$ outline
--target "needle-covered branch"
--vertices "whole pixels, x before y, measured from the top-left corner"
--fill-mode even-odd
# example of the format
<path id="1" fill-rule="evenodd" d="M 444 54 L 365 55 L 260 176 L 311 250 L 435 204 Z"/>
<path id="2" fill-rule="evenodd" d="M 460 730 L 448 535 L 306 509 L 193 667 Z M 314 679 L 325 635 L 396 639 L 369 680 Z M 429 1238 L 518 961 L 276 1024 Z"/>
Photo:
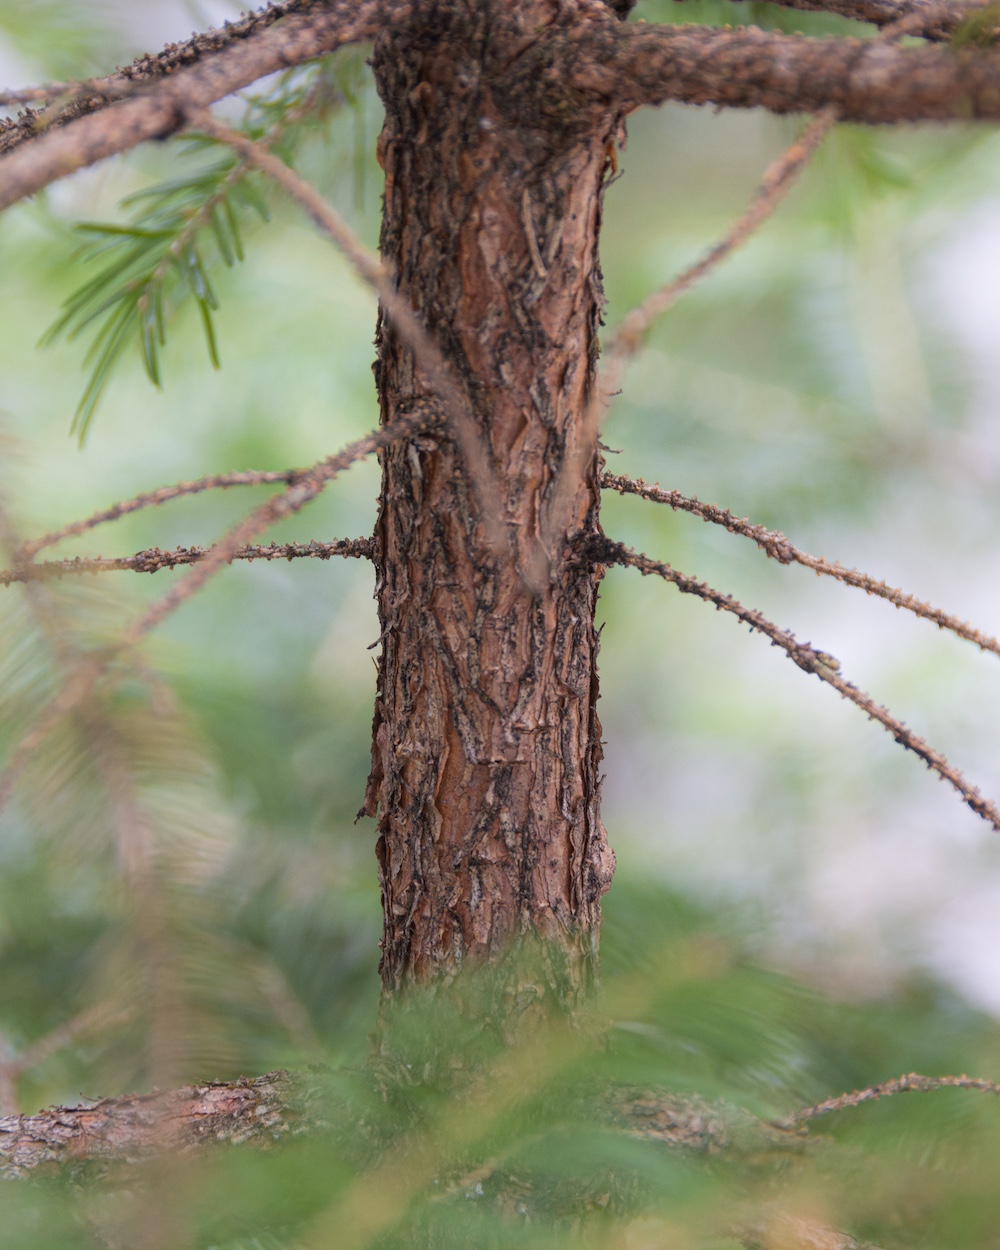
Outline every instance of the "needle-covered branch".
<path id="1" fill-rule="evenodd" d="M 974 644 L 982 650 L 1000 656 L 1000 639 L 981 630 L 899 588 L 894 587 L 863 572 L 801 551 L 782 533 L 736 516 L 730 510 L 686 496 L 677 491 L 649 485 L 642 480 L 605 472 L 601 479 L 602 486 L 623 495 L 632 494 L 649 501 L 663 503 L 675 510 L 685 511 L 751 540 L 770 557 L 783 564 L 797 563 L 823 576 L 827 576 L 892 603 L 896 608 L 908 611 Z"/>
<path id="2" fill-rule="evenodd" d="M 167 568 L 195 564 L 205 559 L 211 549 L 195 546 L 165 551 L 158 548 L 146 549 L 131 556 L 112 558 L 72 558 L 60 561 L 47 561 L 40 564 L 23 564 L 16 568 L 0 570 L 0 585 L 6 586 L 24 582 L 58 579 L 68 575 L 93 574 L 111 571 L 130 571 L 142 573 L 154 573 Z M 320 542 L 248 545 L 234 552 L 231 559 L 246 561 L 283 559 L 288 561 L 304 558 L 327 560 L 334 556 L 371 559 L 373 547 L 372 540 L 360 538 Z"/>
<path id="3" fill-rule="evenodd" d="M 800 643 L 791 632 L 782 630 L 757 610 L 747 608 L 734 598 L 641 553 L 636 552 L 619 543 L 605 540 L 590 551 L 591 558 L 598 563 L 636 568 L 645 576 L 656 575 L 676 586 L 682 593 L 694 595 L 735 616 L 753 631 L 763 634 L 803 671 L 814 674 L 884 727 L 901 746 L 917 755 L 934 772 L 954 788 L 973 811 L 1000 833 L 1000 811 L 988 800 L 944 757 L 887 710 L 841 675 L 839 660 L 808 643 Z"/>

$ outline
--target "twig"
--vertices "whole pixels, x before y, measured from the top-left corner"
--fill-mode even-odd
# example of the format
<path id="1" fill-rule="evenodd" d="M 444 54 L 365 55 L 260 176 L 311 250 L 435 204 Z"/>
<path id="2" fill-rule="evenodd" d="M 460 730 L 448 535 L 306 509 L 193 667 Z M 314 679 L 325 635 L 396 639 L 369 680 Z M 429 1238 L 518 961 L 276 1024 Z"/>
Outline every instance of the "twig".
<path id="1" fill-rule="evenodd" d="M 390 23 L 409 15 L 409 0 L 327 0 L 302 12 L 291 12 L 281 21 L 236 42 L 225 43 L 222 50 L 176 67 L 128 98 L 59 126 L 49 125 L 41 134 L 36 131 L 37 116 L 30 119 L 30 130 L 13 149 L 0 156 L 0 209 L 6 208 L 68 174 L 153 139 L 168 137 L 184 125 L 187 109 L 205 107 L 267 75 L 324 55 L 345 44 L 370 40 Z M 0 127 L 0 148 L 14 145 L 3 140 L 10 127 Z"/>
<path id="2" fill-rule="evenodd" d="M 676 586 L 683 593 L 692 594 L 735 616 L 752 630 L 764 634 L 805 672 L 814 674 L 884 727 L 901 746 L 917 755 L 934 772 L 953 787 L 972 810 L 1000 833 L 1000 811 L 980 794 L 947 759 L 910 730 L 886 709 L 841 676 L 839 661 L 828 653 L 798 641 L 792 633 L 782 630 L 756 610 L 746 608 L 735 599 L 673 569 L 670 565 L 629 549 L 622 544 L 605 540 L 600 544 L 594 544 L 591 554 L 595 561 L 606 564 L 618 564 L 638 569 L 644 575 L 656 575 Z"/>
<path id="3" fill-rule="evenodd" d="M 290 469 L 282 471 L 244 471 L 208 476 L 192 481 L 185 481 L 141 494 L 97 512 L 86 518 L 23 544 L 21 555 L 26 559 L 31 559 L 39 552 L 64 540 L 82 534 L 101 524 L 113 521 L 145 507 L 158 506 L 177 498 L 213 489 L 241 486 L 253 486 L 281 483 L 292 485 L 307 473 L 308 469 Z"/>
<path id="4" fill-rule="evenodd" d="M 57 1026 L 33 1042 L 10 1061 L 7 1066 L 14 1069 L 19 1075 L 33 1069 L 78 1038 L 87 1034 L 103 1031 L 129 1022 L 135 1018 L 135 1008 L 131 1005 L 123 1007 L 110 1002 L 103 1002 L 82 1011 L 64 1023 Z"/>
<path id="5" fill-rule="evenodd" d="M 931 1077 L 915 1073 L 910 1073 L 874 1086 L 844 1094 L 801 1109 L 785 1119 L 773 1121 L 777 1128 L 792 1128 L 825 1114 L 839 1111 L 904 1092 L 925 1092 L 945 1088 L 971 1089 L 1000 1096 L 1000 1084 L 980 1078 L 973 1078 L 966 1075 Z"/>
<path id="6" fill-rule="evenodd" d="M 87 559 L 78 557 L 38 564 L 23 564 L 17 567 L 0 571 L 0 585 L 57 579 L 67 575 L 116 571 L 132 571 L 142 573 L 154 573 L 166 568 L 195 564 L 206 557 L 210 549 L 202 547 L 179 547 L 169 552 L 156 548 L 147 549 L 128 557 Z M 372 559 L 373 543 L 371 539 L 359 538 L 319 542 L 254 545 L 244 546 L 233 553 L 231 559 L 244 561 L 310 558 L 327 560 L 334 556 Z"/>
<path id="7" fill-rule="evenodd" d="M 685 511 L 752 540 L 770 557 L 783 564 L 795 563 L 890 602 L 898 609 L 906 610 L 974 644 L 982 650 L 1000 656 L 1000 640 L 898 588 L 893 587 L 864 573 L 801 551 L 782 533 L 737 517 L 727 509 L 686 496 L 677 491 L 649 485 L 640 479 L 604 472 L 600 484 L 621 494 L 632 494 L 647 500 L 666 504 L 675 510 Z"/>
<path id="8" fill-rule="evenodd" d="M 551 506 L 546 531 L 546 544 L 549 549 L 561 542 L 575 488 L 595 450 L 598 434 L 612 397 L 618 390 L 625 361 L 639 350 L 654 321 L 666 312 L 676 301 L 742 245 L 773 214 L 829 131 L 840 119 L 842 110 L 838 105 L 826 103 L 803 132 L 766 170 L 746 209 L 725 234 L 706 254 L 675 278 L 652 293 L 621 320 L 608 339 L 605 361 L 585 411 L 576 453 L 561 471 Z M 884 28 L 870 43 L 884 45 L 897 40 L 918 22 L 909 12 Z"/>
<path id="9" fill-rule="evenodd" d="M 12 121 L 0 122 L 0 152 L 8 151 L 51 126 L 57 126 L 105 107 L 117 100 L 146 91 L 169 75 L 197 63 L 202 63 L 233 45 L 250 39 L 278 21 L 314 7 L 314 0 L 273 0 L 261 9 L 248 13 L 218 29 L 192 35 L 188 40 L 167 45 L 158 55 L 143 54 L 126 67 L 103 77 L 43 84 L 0 93 L 0 108 L 40 100 L 49 102 L 45 111 L 31 111 Z"/>
<path id="10" fill-rule="evenodd" d="M 616 390 L 622 363 L 638 350 L 654 321 L 669 309 L 678 299 L 742 245 L 765 220 L 772 215 L 824 138 L 838 119 L 836 109 L 828 108 L 818 114 L 802 134 L 769 166 L 757 187 L 748 206 L 726 233 L 705 255 L 675 278 L 648 296 L 620 322 L 611 335 L 604 372 L 605 378 L 603 389 L 607 394 Z"/>
<path id="11" fill-rule="evenodd" d="M 205 584 L 207 580 L 240 551 L 254 536 L 272 524 L 299 511 L 325 488 L 328 482 L 354 462 L 398 440 L 435 425 L 441 417 L 437 409 L 431 404 L 420 400 L 412 412 L 346 446 L 341 451 L 303 472 L 286 490 L 272 497 L 235 525 L 197 562 L 188 575 L 132 622 L 112 648 L 84 655 L 50 702 L 43 707 L 30 727 L 13 749 L 0 775 L 0 811 L 5 806 L 27 761 L 52 730 L 92 692 L 117 654 L 132 647 Z"/>
<path id="12" fill-rule="evenodd" d="M 624 362 L 639 349 L 653 321 L 667 310 L 676 300 L 737 249 L 778 206 L 811 156 L 837 120 L 837 110 L 828 107 L 816 117 L 799 138 L 768 167 L 747 208 L 719 241 L 698 261 L 665 286 L 654 292 L 625 317 L 610 337 L 606 359 L 585 410 L 576 452 L 560 473 L 546 525 L 546 545 L 551 551 L 561 542 L 575 490 L 594 454 L 599 429 L 603 422 L 611 397 L 617 392 Z"/>
<path id="13" fill-rule="evenodd" d="M 82 82 L 61 82 L 41 85 L 14 90 L 0 91 L 0 108 L 8 108 L 21 104 L 28 104 L 38 101 L 46 101 L 73 91 L 81 92 L 86 89 L 86 84 Z"/>
<path id="14" fill-rule="evenodd" d="M 411 349 L 430 380 L 459 445 L 479 499 L 491 545 L 497 553 L 507 550 L 499 485 L 481 431 L 468 412 L 468 399 L 461 391 L 441 351 L 397 289 L 376 255 L 365 248 L 343 219 L 311 185 L 259 143 L 219 122 L 205 110 L 187 109 L 192 125 L 231 147 L 279 184 L 309 215 L 341 251 L 357 274 L 376 292 L 395 330 Z"/>

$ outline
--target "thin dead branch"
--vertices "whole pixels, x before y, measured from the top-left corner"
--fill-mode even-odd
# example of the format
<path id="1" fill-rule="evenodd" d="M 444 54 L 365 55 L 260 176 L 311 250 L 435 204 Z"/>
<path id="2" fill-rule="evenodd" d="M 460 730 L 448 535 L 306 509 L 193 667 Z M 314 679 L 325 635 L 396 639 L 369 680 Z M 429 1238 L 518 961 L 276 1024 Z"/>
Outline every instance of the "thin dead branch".
<path id="1" fill-rule="evenodd" d="M 30 560 L 41 551 L 69 538 L 80 535 L 96 527 L 146 507 L 157 506 L 177 498 L 210 490 L 238 486 L 253 486 L 283 483 L 290 486 L 306 474 L 309 469 L 292 469 L 280 471 L 244 471 L 208 476 L 192 481 L 185 481 L 140 494 L 99 511 L 86 518 L 23 544 L 21 555 L 23 559 Z"/>
<path id="2" fill-rule="evenodd" d="M 586 408 L 575 454 L 561 472 L 550 508 L 546 532 L 546 546 L 551 550 L 561 540 L 575 490 L 594 454 L 598 436 L 612 396 L 618 392 L 624 362 L 640 348 L 653 322 L 681 296 L 739 247 L 776 209 L 811 156 L 837 120 L 836 110 L 827 109 L 814 119 L 801 136 L 768 167 L 747 208 L 723 237 L 706 255 L 669 283 L 655 291 L 626 316 L 611 335 L 603 366 Z"/>
<path id="3" fill-rule="evenodd" d="M 187 40 L 168 45 L 158 54 L 143 54 L 129 65 L 103 77 L 38 85 L 0 93 L 0 107 L 43 100 L 49 105 L 45 110 L 27 110 L 15 120 L 0 120 L 0 153 L 7 152 L 45 129 L 60 125 L 108 106 L 115 101 L 144 91 L 176 71 L 200 64 L 230 47 L 258 35 L 279 20 L 298 14 L 306 15 L 318 8 L 316 0 L 274 0 L 258 10 L 248 13 L 218 29 L 212 28 Z"/>
<path id="4" fill-rule="evenodd" d="M 913 1073 L 873 1086 L 840 1095 L 801 1109 L 785 1119 L 773 1122 L 777 1128 L 794 1128 L 820 1116 L 854 1107 L 904 1092 L 924 1092 L 947 1088 L 955 1088 L 975 1090 L 1000 1096 L 1000 1083 L 965 1075 L 932 1077 Z"/>
<path id="5" fill-rule="evenodd" d="M 604 472 L 600 484 L 623 495 L 630 494 L 699 516 L 703 520 L 750 539 L 771 558 L 783 564 L 797 563 L 822 576 L 829 576 L 847 585 L 884 599 L 899 609 L 906 610 L 974 644 L 982 650 L 1000 656 L 1000 640 L 960 619 L 870 575 L 806 553 L 794 546 L 784 534 L 735 516 L 730 510 L 655 485 L 651 486 L 642 480 Z"/>
<path id="6" fill-rule="evenodd" d="M 269 74 L 321 56 L 347 44 L 370 40 L 388 23 L 409 15 L 408 0 L 328 0 L 321 4 L 309 4 L 307 12 L 293 12 L 280 23 L 255 30 L 237 42 L 227 42 L 221 51 L 198 57 L 192 65 L 170 69 L 139 92 L 62 125 L 38 130 L 32 121 L 32 134 L 0 158 L 0 210 L 7 207 L 70 173 L 130 149 L 147 140 L 165 138 L 187 125 L 187 111 L 207 106 Z"/>
<path id="7" fill-rule="evenodd" d="M 91 694 L 107 674 L 110 664 L 123 652 L 131 648 L 205 584 L 222 566 L 228 564 L 253 537 L 274 523 L 296 513 L 318 495 L 332 479 L 356 461 L 398 440 L 438 425 L 441 414 L 434 405 L 419 400 L 408 414 L 352 443 L 306 471 L 285 489 L 238 522 L 196 563 L 187 576 L 132 622 L 112 648 L 86 654 L 78 661 L 53 698 L 43 706 L 23 737 L 15 744 L 0 774 L 0 811 L 6 805 L 27 762 L 50 733 Z"/>
<path id="8" fill-rule="evenodd" d="M 424 370 L 458 443 L 477 494 L 494 551 L 503 552 L 507 546 L 503 526 L 503 512 L 498 481 L 481 432 L 469 412 L 468 398 L 463 395 L 441 350 L 398 291 L 376 255 L 367 250 L 339 214 L 320 195 L 317 190 L 261 144 L 218 122 L 208 112 L 187 110 L 193 126 L 228 145 L 279 184 L 297 202 L 343 254 L 359 277 L 375 290 L 392 326 L 414 353 L 420 367 Z"/>
<path id="9" fill-rule="evenodd" d="M 606 540 L 599 546 L 595 545 L 591 554 L 595 562 L 636 568 L 644 575 L 656 575 L 676 586 L 683 593 L 694 595 L 735 616 L 752 630 L 765 635 L 805 672 L 814 674 L 887 730 L 896 742 L 922 759 L 929 769 L 954 788 L 973 811 L 1000 833 L 1000 813 L 949 761 L 869 696 L 841 676 L 839 660 L 807 643 L 801 643 L 789 632 L 781 629 L 755 609 L 747 609 L 734 598 L 675 570 L 668 564 L 633 551 L 622 544 Z"/>
<path id="10" fill-rule="evenodd" d="M 113 558 L 73 558 L 36 564 L 23 564 L 15 568 L 0 570 L 0 585 L 57 579 L 69 575 L 92 574 L 111 571 L 130 571 L 142 573 L 155 573 L 163 569 L 195 564 L 206 558 L 211 549 L 202 547 L 179 547 L 170 551 L 153 548 L 141 551 L 132 556 Z M 335 556 L 371 559 L 373 554 L 373 540 L 361 538 L 320 542 L 273 544 L 244 546 L 233 553 L 231 559 L 244 561 L 311 558 L 325 560 Z"/>
<path id="11" fill-rule="evenodd" d="M 693 286 L 739 248 L 778 207 L 809 160 L 839 118 L 835 109 L 824 109 L 803 132 L 766 170 L 747 207 L 722 238 L 701 258 L 668 283 L 652 293 L 622 319 L 611 335 L 608 347 L 604 389 L 607 394 L 616 390 L 622 363 L 640 348 L 653 323 Z"/>

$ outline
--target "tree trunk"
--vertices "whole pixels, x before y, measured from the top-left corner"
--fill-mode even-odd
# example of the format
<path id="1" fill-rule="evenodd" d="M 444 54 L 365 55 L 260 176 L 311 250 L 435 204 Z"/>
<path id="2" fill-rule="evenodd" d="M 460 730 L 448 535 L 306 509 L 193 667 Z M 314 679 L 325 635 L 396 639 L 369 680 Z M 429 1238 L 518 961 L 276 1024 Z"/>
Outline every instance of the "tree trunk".
<path id="1" fill-rule="evenodd" d="M 372 65 L 387 114 L 378 149 L 386 180 L 381 253 L 398 286 L 440 345 L 496 466 L 511 554 L 498 556 L 458 447 L 448 432 L 396 445 L 385 452 L 375 557 L 382 646 L 373 732 L 373 766 L 363 811 L 379 818 L 378 856 L 384 913 L 381 971 L 385 993 L 451 978 L 466 964 L 492 960 L 537 936 L 545 959 L 516 988 L 516 1005 L 571 1010 L 594 981 L 602 899 L 615 867 L 600 815 L 596 605 L 598 573 L 571 553 L 599 534 L 598 448 L 591 449 L 555 540 L 545 532 L 558 477 L 575 454 L 594 380 L 602 297 L 598 244 L 603 194 L 621 122 L 612 108 L 568 100 L 558 74 L 547 75 L 531 54 L 536 32 L 555 19 L 546 0 L 423 3 L 405 28 L 395 27 L 377 42 Z M 379 327 L 376 375 L 384 423 L 419 399 L 435 399 L 426 375 L 384 315 Z M 596 0 L 562 4 L 560 23 L 614 19 Z M 545 579 L 530 576 L 542 543 L 551 559 Z"/>

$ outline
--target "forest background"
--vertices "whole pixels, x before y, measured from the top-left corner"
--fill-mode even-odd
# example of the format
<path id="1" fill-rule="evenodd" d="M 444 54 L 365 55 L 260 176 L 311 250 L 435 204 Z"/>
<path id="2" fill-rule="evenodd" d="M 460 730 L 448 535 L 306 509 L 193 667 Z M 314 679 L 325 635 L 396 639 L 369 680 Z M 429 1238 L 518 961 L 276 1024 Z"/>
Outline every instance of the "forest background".
<path id="1" fill-rule="evenodd" d="M 883 732 L 720 613 L 622 569 L 602 583 L 601 713 L 606 744 L 605 819 L 620 871 L 605 905 L 606 968 L 629 967 L 636 935 L 700 933 L 721 951 L 719 969 L 656 1021 L 621 1022 L 661 1055 L 665 1084 L 794 1105 L 914 1069 L 1000 1071 L 1000 845 L 993 833 Z M 987 127 L 836 128 L 775 220 L 663 319 L 628 374 L 604 431 L 610 470 L 661 482 L 783 531 L 800 547 L 870 572 L 989 630 L 1000 614 L 999 241 L 1000 137 Z M 186 967 L 199 1021 L 190 1077 L 221 1078 L 362 1055 L 377 1003 L 379 911 L 371 822 L 354 823 L 367 775 L 377 627 L 370 569 L 361 561 L 234 564 L 166 623 L 147 653 L 187 711 L 158 786 L 162 815 L 213 900 Z M 211 369 L 196 308 L 188 306 L 170 327 L 162 392 L 151 387 L 136 353 L 114 374 L 83 446 L 69 432 L 83 384 L 80 341 L 36 346 L 78 281 L 75 222 L 120 219 L 120 200 L 176 172 L 176 142 L 104 164 L 7 213 L 0 228 L 0 405 L 4 421 L 3 487 L 23 532 L 35 536 L 137 491 L 214 472 L 308 465 L 376 423 L 371 365 L 375 299 L 297 210 L 261 183 L 273 220 L 247 230 L 245 263 L 214 269 L 220 370 Z M 67 757 L 53 764 L 47 823 L 7 818 L 0 847 L 0 1042 L 11 1060 L 67 1021 L 94 1014 L 78 1036 L 5 1084 L 6 1112 L 129 1090 L 143 1079 L 120 947 L 119 887 L 84 783 Z M 608 492 L 603 513 L 607 533 L 712 582 L 838 658 L 851 678 L 946 753 L 989 796 L 1000 794 L 1000 674 L 994 657 L 844 587 L 778 564 L 724 530 Z M 797 120 L 669 105 L 630 119 L 624 181 L 608 190 L 602 250 L 610 323 L 709 246 L 742 209 L 762 170 L 800 128 Z M 22 4 L 0 1 L 0 77 L 8 86 L 98 72 L 236 14 L 228 4 Z M 381 109 L 358 49 L 338 57 L 344 104 L 299 165 L 371 246 L 377 241 L 380 173 L 373 156 Z M 109 555 L 209 542 L 245 510 L 245 497 L 217 492 L 140 513 L 67 545 L 60 554 Z M 379 469 L 367 461 L 271 535 L 276 542 L 363 536 L 372 528 Z M 106 573 L 73 591 L 75 610 L 96 635 L 162 590 L 163 574 Z M 846 23 L 758 6 L 644 0 L 635 16 L 843 32 Z M 1 591 L 6 699 L 49 678 L 16 590 Z"/>

